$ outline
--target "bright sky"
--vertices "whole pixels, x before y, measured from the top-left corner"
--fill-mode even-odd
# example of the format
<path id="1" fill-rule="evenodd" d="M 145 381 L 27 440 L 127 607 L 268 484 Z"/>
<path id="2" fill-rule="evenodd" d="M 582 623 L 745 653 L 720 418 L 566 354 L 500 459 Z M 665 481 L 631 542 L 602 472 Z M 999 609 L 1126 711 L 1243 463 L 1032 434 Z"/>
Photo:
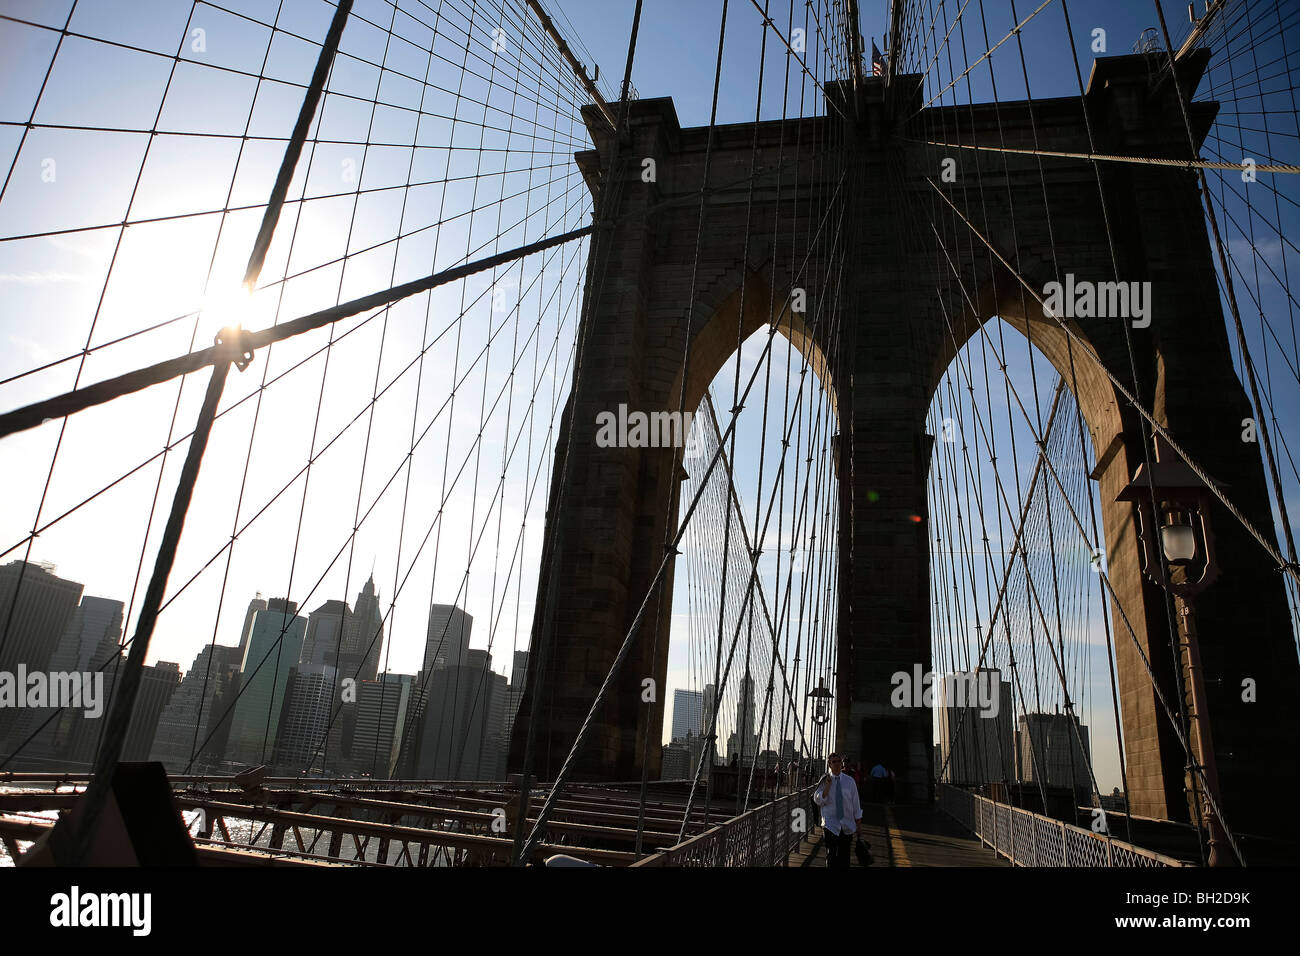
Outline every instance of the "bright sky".
<path id="1" fill-rule="evenodd" d="M 306 83 L 315 51 L 286 33 L 323 38 L 333 8 L 316 0 L 284 2 L 273 43 L 270 29 L 204 4 L 124 4 L 82 1 L 69 30 L 152 50 L 184 52 L 173 76 L 166 58 L 69 36 L 59 54 L 0 207 L 0 235 L 16 238 L 0 247 L 2 378 L 120 336 L 181 316 L 162 329 L 90 355 L 80 379 L 86 383 L 210 343 L 215 330 L 236 320 L 252 330 L 586 223 L 591 202 L 570 155 L 588 142 L 566 91 L 537 103 L 510 59 L 496 69 L 478 34 L 469 76 L 450 14 L 429 57 L 429 30 L 406 18 L 393 31 L 426 47 L 424 53 L 357 19 L 389 24 L 394 11 L 384 3 L 357 3 L 313 135 L 326 142 L 307 145 L 288 196 L 308 199 L 285 207 L 256 296 L 241 303 L 238 285 L 302 91 L 274 80 Z M 249 598 L 286 595 L 310 611 L 332 597 L 351 602 L 372 569 L 383 600 L 401 589 L 386 666 L 411 673 L 419 667 L 428 601 L 462 604 L 475 616 L 474 645 L 492 644 L 499 671 L 527 641 L 541 521 L 517 548 L 524 510 L 545 504 L 552 412 L 566 385 L 584 242 L 499 270 L 495 302 L 491 272 L 404 302 L 372 321 L 347 320 L 332 331 L 346 342 L 326 352 L 329 329 L 277 345 L 230 379 L 198 484 L 168 593 L 148 659 L 189 663 L 204 642 L 235 643 Z M 181 444 L 160 476 L 156 459 L 41 536 L 33 551 L 91 592 L 128 601 L 141 595 L 186 445 Z M 207 379 L 161 385 L 70 421 L 41 511 L 42 525 L 189 433 Z M 16 437 L 0 449 L 8 501 L 0 522 L 6 548 L 30 532 L 59 432 L 53 424 Z M 8 76 L 0 100 L 3 119 L 27 119 L 58 34 L 8 22 L 0 30 Z M 5 408 L 72 386 L 76 361 L 2 386 Z M 3 13 L 61 26 L 68 4 L 4 4 Z M 58 129 L 46 125 L 148 130 L 156 118 L 160 131 L 203 131 L 212 137 Z M 91 230 L 84 227 L 212 210 L 215 214 Z M 228 9 L 273 20 L 277 4 L 244 2 Z M 20 136 L 5 126 L 0 157 L 7 169 Z M 140 577 L 142 542 L 156 488 L 160 496 Z M 409 474 L 403 465 L 414 431 L 418 444 Z M 364 518 L 354 542 L 347 539 L 358 509 Z M 490 78 L 491 130 L 482 125 Z M 237 508 L 241 529 L 227 568 Z M 257 400 L 239 402 L 282 374 Z M 385 74 L 356 58 L 385 63 Z"/>

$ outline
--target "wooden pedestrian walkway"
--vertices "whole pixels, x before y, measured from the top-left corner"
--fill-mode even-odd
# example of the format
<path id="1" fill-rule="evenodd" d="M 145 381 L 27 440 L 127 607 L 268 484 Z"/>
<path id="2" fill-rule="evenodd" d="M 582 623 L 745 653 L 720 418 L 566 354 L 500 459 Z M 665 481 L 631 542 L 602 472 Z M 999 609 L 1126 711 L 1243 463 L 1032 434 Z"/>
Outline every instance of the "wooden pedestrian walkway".
<path id="1" fill-rule="evenodd" d="M 1000 867 L 1011 865 L 937 808 L 924 805 L 900 805 L 864 804 L 864 837 L 871 847 L 874 866 L 913 867 Z M 788 866 L 826 867 L 826 856 L 818 824 L 788 859 Z M 859 866 L 855 855 L 850 866 Z"/>

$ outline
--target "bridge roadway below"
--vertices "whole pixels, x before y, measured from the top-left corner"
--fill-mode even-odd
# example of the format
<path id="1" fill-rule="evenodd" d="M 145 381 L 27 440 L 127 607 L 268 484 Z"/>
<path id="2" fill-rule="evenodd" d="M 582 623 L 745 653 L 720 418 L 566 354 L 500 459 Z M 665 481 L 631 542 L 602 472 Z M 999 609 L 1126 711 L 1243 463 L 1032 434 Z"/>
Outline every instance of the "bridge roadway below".
<path id="1" fill-rule="evenodd" d="M 1007 867 L 1011 864 L 936 807 L 922 804 L 906 805 L 867 803 L 863 806 L 864 837 L 871 847 L 872 867 Z M 820 823 L 789 857 L 788 866 L 827 867 L 826 853 Z M 854 854 L 850 861 L 851 868 L 860 866 Z"/>

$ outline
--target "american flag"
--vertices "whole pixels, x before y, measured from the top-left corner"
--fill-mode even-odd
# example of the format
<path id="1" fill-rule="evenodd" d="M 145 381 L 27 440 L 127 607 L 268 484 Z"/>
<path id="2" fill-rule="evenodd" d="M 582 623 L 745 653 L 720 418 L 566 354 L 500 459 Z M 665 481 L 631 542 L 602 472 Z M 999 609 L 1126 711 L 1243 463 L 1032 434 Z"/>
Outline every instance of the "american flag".
<path id="1" fill-rule="evenodd" d="M 873 76 L 883 76 L 885 67 L 883 56 L 872 38 L 872 58 L 871 63 Z"/>

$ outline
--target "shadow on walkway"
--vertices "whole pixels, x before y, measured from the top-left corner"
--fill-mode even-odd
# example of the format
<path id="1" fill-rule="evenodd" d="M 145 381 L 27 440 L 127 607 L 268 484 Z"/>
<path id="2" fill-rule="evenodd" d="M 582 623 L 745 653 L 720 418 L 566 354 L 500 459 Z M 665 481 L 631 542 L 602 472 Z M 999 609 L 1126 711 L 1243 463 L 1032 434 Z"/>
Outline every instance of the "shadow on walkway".
<path id="1" fill-rule="evenodd" d="M 870 844 L 874 867 L 1001 867 L 1011 865 L 967 832 L 961 826 L 931 805 L 892 805 L 868 803 L 863 806 L 864 839 Z M 819 823 L 789 859 L 789 866 L 825 867 L 827 859 Z M 849 865 L 859 867 L 855 854 Z"/>

